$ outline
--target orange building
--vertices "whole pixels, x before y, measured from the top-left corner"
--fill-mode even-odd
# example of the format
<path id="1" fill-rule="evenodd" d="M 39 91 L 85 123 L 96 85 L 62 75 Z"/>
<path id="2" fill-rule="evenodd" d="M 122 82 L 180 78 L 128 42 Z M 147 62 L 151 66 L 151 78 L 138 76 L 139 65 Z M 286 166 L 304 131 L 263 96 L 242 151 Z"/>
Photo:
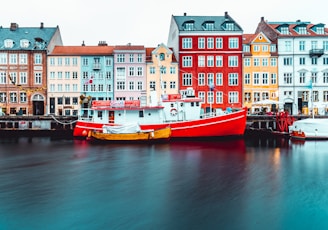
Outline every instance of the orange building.
<path id="1" fill-rule="evenodd" d="M 275 112 L 279 109 L 278 90 L 278 67 L 277 44 L 268 39 L 262 32 L 255 34 L 243 34 L 243 84 L 244 88 L 243 97 L 243 103 L 248 109 L 250 113 L 254 113 Z"/>

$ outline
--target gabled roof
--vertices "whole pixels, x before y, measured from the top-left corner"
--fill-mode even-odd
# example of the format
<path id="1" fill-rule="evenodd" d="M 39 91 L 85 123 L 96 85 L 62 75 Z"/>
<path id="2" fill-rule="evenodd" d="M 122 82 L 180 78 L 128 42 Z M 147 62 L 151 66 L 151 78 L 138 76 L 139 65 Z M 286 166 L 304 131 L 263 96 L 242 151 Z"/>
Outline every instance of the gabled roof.
<path id="1" fill-rule="evenodd" d="M 0 50 L 46 50 L 47 46 L 54 35 L 58 29 L 58 27 L 44 27 L 42 22 L 40 27 L 19 27 L 17 23 L 11 23 L 10 27 L 6 28 L 0 27 Z M 12 47 L 5 47 L 5 40 L 11 40 L 13 45 Z M 27 41 L 25 48 L 21 46 L 21 41 L 23 40 Z"/>
<path id="2" fill-rule="evenodd" d="M 114 46 L 55 46 L 53 50 L 49 55 L 50 56 L 90 56 L 109 55 L 113 55 L 113 52 Z"/>
<path id="3" fill-rule="evenodd" d="M 172 16 L 174 19 L 178 27 L 179 31 L 185 31 L 184 28 L 185 23 L 193 23 L 193 30 L 191 31 L 198 31 L 196 32 L 203 31 L 209 32 L 212 31 L 228 31 L 223 28 L 224 23 L 234 23 L 235 25 L 235 29 L 231 31 L 242 31 L 242 29 L 235 20 L 230 17 L 226 11 L 224 16 L 190 16 L 186 14 L 182 16 Z M 204 24 L 205 23 L 214 23 L 214 27 L 213 30 L 205 30 L 203 26 Z"/>
<path id="4" fill-rule="evenodd" d="M 157 50 L 159 48 L 157 47 L 147 47 L 145 48 L 146 50 L 146 62 L 152 62 L 152 56 L 153 52 Z M 169 54 L 172 54 L 172 62 L 177 62 L 177 60 L 174 54 L 173 49 L 174 48 L 170 48 L 166 47 L 170 50 L 171 53 Z"/>
<path id="5" fill-rule="evenodd" d="M 256 33 L 263 31 L 270 40 L 273 41 L 277 39 L 279 37 L 313 37 L 328 36 L 328 28 L 323 27 L 325 26 L 323 23 L 313 24 L 309 22 L 300 21 L 300 20 L 293 22 L 271 22 L 265 21 L 263 17 L 262 17 L 260 22 L 257 28 Z M 281 28 L 287 28 L 289 34 L 285 34 L 281 32 Z M 323 28 L 324 33 L 323 34 L 316 32 L 317 27 L 318 28 Z M 300 32 L 299 29 L 303 27 L 307 30 L 305 34 Z"/>

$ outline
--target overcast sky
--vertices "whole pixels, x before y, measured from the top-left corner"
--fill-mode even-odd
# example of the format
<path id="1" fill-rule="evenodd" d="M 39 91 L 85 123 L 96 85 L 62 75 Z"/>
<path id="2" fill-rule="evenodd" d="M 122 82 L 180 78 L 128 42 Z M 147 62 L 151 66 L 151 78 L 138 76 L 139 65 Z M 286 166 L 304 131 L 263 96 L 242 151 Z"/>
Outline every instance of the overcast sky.
<path id="1" fill-rule="evenodd" d="M 172 15 L 179 16 L 186 12 L 188 15 L 223 16 L 226 10 L 232 18 L 241 26 L 245 33 L 254 33 L 258 23 L 262 17 L 269 21 L 295 21 L 299 19 L 303 21 L 307 21 L 315 24 L 320 23 L 328 24 L 328 13 L 327 15 L 328 4 L 326 0 L 280 0 L 272 1 L 244 0 L 164 0 L 160 1 L 154 0 L 60 0 L 53 1 L 41 0 L 32 0 L 26 1 L 20 0 L 18 1 L 4 1 L 1 5 L 0 25 L 4 27 L 9 27 L 11 22 L 16 22 L 21 27 L 38 27 L 42 21 L 45 27 L 52 27 L 59 26 L 64 45 L 81 45 L 82 41 L 87 45 L 97 45 L 99 41 L 105 41 L 110 45 L 123 45 L 129 43 L 136 45 L 144 45 L 148 47 L 156 46 L 161 43 L 166 44 Z"/>

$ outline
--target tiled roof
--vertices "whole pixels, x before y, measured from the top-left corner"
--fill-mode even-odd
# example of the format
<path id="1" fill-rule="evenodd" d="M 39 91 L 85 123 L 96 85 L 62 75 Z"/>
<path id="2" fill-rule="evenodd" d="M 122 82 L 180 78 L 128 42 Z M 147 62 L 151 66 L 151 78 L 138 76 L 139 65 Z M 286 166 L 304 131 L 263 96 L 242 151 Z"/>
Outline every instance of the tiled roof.
<path id="1" fill-rule="evenodd" d="M 258 34 L 243 34 L 242 36 L 243 44 L 250 44 L 257 35 Z"/>
<path id="2" fill-rule="evenodd" d="M 55 46 L 54 50 L 48 55 L 53 55 L 60 56 L 58 55 L 67 56 L 81 56 L 85 55 L 86 56 L 90 55 L 94 56 L 103 55 L 112 55 L 113 53 L 114 46 Z"/>
<path id="3" fill-rule="evenodd" d="M 158 47 L 149 47 L 145 48 L 146 50 L 146 62 L 152 62 L 152 52 Z M 174 48 L 169 48 L 172 52 L 172 63 L 177 62 L 177 60 L 174 54 L 173 49 Z"/>
<path id="4" fill-rule="evenodd" d="M 47 50 L 47 45 L 58 29 L 58 27 L 43 27 L 42 23 L 40 27 L 19 27 L 17 23 L 12 23 L 10 27 L 6 28 L 0 27 L 0 50 L 35 50 L 36 48 L 35 43 L 38 42 L 43 44 L 36 49 Z M 4 40 L 9 39 L 13 41 L 13 47 L 5 47 Z M 29 44 L 25 49 L 20 46 L 20 40 L 28 40 Z"/>
<path id="5" fill-rule="evenodd" d="M 221 26 L 226 22 L 234 22 L 236 26 L 234 31 L 242 31 L 242 29 L 235 20 L 232 19 L 226 12 L 224 16 L 190 16 L 185 14 L 184 16 L 172 16 L 175 20 L 178 27 L 179 31 L 184 31 L 184 23 L 187 22 L 193 22 L 194 26 L 193 31 L 204 31 L 203 27 L 203 23 L 206 22 L 214 22 L 214 30 L 212 31 L 227 31 Z M 208 33 L 211 30 L 207 30 Z"/>
<path id="6" fill-rule="evenodd" d="M 142 45 L 133 45 L 127 44 L 129 45 L 117 45 L 114 47 L 114 51 L 117 50 L 127 51 L 136 50 L 145 50 L 145 47 Z"/>

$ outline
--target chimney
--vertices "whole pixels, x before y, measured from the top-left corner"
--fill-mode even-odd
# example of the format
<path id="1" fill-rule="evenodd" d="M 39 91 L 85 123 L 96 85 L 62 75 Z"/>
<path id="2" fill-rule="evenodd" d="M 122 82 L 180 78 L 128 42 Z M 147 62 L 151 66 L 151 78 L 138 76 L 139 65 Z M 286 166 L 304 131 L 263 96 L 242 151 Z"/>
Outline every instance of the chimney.
<path id="1" fill-rule="evenodd" d="M 187 16 L 187 13 L 185 11 L 184 16 Z"/>
<path id="2" fill-rule="evenodd" d="M 18 27 L 18 24 L 16 23 L 11 23 L 10 28 L 11 31 L 16 31 Z"/>
<path id="3" fill-rule="evenodd" d="M 40 27 L 40 29 L 43 29 L 44 28 L 44 24 L 45 23 L 41 22 Z"/>
<path id="4" fill-rule="evenodd" d="M 98 46 L 107 46 L 107 45 L 106 41 L 99 41 Z"/>
<path id="5" fill-rule="evenodd" d="M 224 17 L 225 15 L 225 18 L 228 18 L 228 12 L 226 10 Z"/>
<path id="6" fill-rule="evenodd" d="M 83 39 L 82 46 L 85 46 L 85 43 Z"/>
<path id="7" fill-rule="evenodd" d="M 261 19 L 262 23 L 264 21 L 264 17 L 262 15 Z"/>

